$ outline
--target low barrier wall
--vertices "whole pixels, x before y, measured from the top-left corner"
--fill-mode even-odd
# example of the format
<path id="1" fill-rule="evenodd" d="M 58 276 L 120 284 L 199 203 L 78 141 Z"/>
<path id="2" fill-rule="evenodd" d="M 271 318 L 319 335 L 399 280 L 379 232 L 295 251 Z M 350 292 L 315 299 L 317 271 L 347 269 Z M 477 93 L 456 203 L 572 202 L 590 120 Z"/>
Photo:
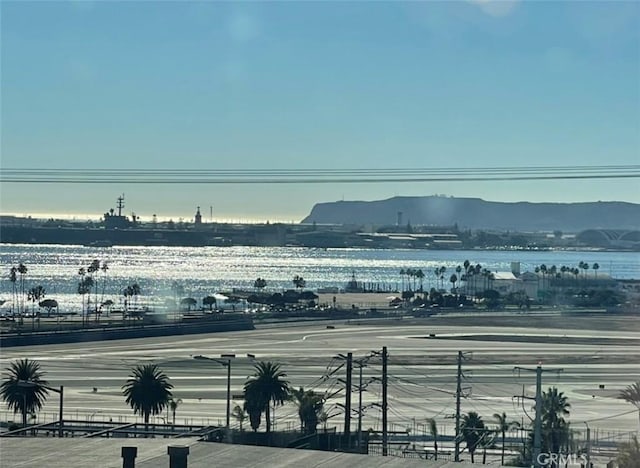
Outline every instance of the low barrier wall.
<path id="1" fill-rule="evenodd" d="M 231 331 L 253 330 L 254 326 L 250 318 L 233 320 L 217 321 L 199 321 L 195 323 L 178 323 L 167 325 L 139 325 L 127 327 L 73 330 L 37 333 L 8 334 L 0 337 L 0 348 L 37 345 L 98 341 L 178 335 L 182 335 Z"/>

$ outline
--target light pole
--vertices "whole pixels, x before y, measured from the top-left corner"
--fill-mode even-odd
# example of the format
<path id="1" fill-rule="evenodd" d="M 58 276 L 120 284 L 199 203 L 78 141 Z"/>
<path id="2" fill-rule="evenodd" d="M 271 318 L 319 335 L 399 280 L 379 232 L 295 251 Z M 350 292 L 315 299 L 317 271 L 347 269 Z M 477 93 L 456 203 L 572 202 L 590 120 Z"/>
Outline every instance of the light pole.
<path id="1" fill-rule="evenodd" d="M 231 361 L 237 356 L 234 354 L 221 354 L 220 358 L 214 358 L 201 355 L 193 356 L 194 359 L 198 360 L 202 360 L 213 361 L 227 368 L 227 377 L 226 400 L 226 426 L 227 432 L 230 428 L 231 402 Z M 252 354 L 247 354 L 247 358 L 253 359 L 255 356 Z"/>
<path id="2" fill-rule="evenodd" d="M 25 381 L 18 381 L 17 386 L 23 388 L 32 388 L 37 386 L 59 394 L 60 395 L 59 402 L 59 432 L 58 430 L 59 437 L 63 437 L 63 405 L 64 387 L 61 385 L 58 389 L 44 385 L 42 385 L 36 382 L 24 380 Z M 25 399 L 26 401 L 26 395 L 24 395 Z"/>

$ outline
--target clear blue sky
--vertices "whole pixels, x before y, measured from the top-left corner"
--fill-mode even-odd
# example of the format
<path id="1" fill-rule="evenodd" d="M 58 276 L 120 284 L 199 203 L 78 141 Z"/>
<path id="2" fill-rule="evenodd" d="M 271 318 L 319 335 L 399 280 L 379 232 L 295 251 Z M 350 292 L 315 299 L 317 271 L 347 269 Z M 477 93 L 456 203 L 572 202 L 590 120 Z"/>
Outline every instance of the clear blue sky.
<path id="1" fill-rule="evenodd" d="M 640 164 L 640 2 L 631 2 L 313 2 L 2 2 L 2 166 L 39 168 L 190 168 L 380 168 Z M 299 220 L 315 202 L 343 199 L 377 199 L 400 195 L 444 194 L 507 201 L 572 201 L 617 200 L 640 202 L 638 179 L 539 182 L 251 186 L 2 185 L 0 206 L 3 213 L 103 213 L 125 192 L 128 208 L 144 216 L 192 217 L 196 204 L 220 218 Z"/>

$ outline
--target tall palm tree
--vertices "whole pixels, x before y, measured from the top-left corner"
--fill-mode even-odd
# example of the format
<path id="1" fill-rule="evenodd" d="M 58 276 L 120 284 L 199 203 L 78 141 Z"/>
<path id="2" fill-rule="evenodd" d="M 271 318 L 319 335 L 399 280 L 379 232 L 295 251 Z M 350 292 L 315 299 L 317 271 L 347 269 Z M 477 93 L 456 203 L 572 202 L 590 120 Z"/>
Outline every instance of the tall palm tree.
<path id="1" fill-rule="evenodd" d="M 11 363 L 7 369 L 8 375 L 6 379 L 0 386 L 0 394 L 3 400 L 14 413 L 20 412 L 22 415 L 22 422 L 24 428 L 27 424 L 27 415 L 41 409 L 48 395 L 48 382 L 43 379 L 44 375 L 39 363 L 35 361 L 27 359 L 23 359 Z"/>
<path id="2" fill-rule="evenodd" d="M 106 291 L 107 276 L 109 268 L 108 263 L 103 261 L 101 266 L 101 270 L 103 274 L 102 287 L 101 299 L 100 303 L 104 303 L 105 289 Z"/>
<path id="3" fill-rule="evenodd" d="M 542 394 L 542 433 L 544 445 L 549 452 L 554 453 L 559 453 L 561 447 L 568 442 L 569 430 L 569 425 L 564 418 L 570 414 L 570 405 L 566 396 L 555 387 L 552 387 Z"/>
<path id="4" fill-rule="evenodd" d="M 471 462 L 474 463 L 474 454 L 476 450 L 480 445 L 485 434 L 485 424 L 481 417 L 478 413 L 472 411 L 463 416 L 461 428 L 461 433 L 471 457 Z"/>
<path id="5" fill-rule="evenodd" d="M 35 327 L 35 304 L 45 297 L 46 292 L 43 286 L 39 285 L 34 287 L 29 290 L 27 294 L 28 300 L 32 302 L 32 332 Z"/>
<path id="6" fill-rule="evenodd" d="M 291 390 L 291 396 L 298 408 L 298 415 L 300 419 L 301 426 L 300 427 L 301 432 L 311 434 L 315 433 L 319 420 L 320 415 L 323 410 L 324 400 L 323 396 L 311 390 L 304 390 L 302 386 L 298 390 L 294 389 Z"/>
<path id="7" fill-rule="evenodd" d="M 546 283 L 547 268 L 546 264 L 542 264 L 539 268 L 540 268 L 540 272 L 542 273 L 543 279 L 542 281 L 542 285 L 543 291 L 546 287 L 545 283 Z"/>
<path id="8" fill-rule="evenodd" d="M 17 268 L 14 266 L 12 266 L 9 271 L 9 280 L 12 284 L 12 312 L 15 317 L 15 308 L 17 304 L 17 284 L 16 286 L 17 278 Z"/>
<path id="9" fill-rule="evenodd" d="M 600 267 L 598 263 L 594 263 L 592 267 L 593 271 L 594 269 L 595 278 L 597 281 L 597 272 Z"/>
<path id="10" fill-rule="evenodd" d="M 92 285 L 90 277 L 86 276 L 86 272 L 85 268 L 81 268 L 77 271 L 80 278 L 77 291 L 80 296 L 81 294 L 82 312 L 82 321 L 83 327 L 85 322 L 85 300 L 84 298 L 86 294 L 90 292 Z"/>
<path id="11" fill-rule="evenodd" d="M 175 427 L 176 413 L 176 411 L 178 407 L 183 401 L 181 398 L 175 399 L 172 396 L 168 401 L 168 406 L 172 413 L 172 423 Z"/>
<path id="12" fill-rule="evenodd" d="M 99 260 L 95 258 L 87 268 L 87 272 L 93 280 L 94 293 L 94 310 L 96 314 L 97 319 L 98 303 L 98 287 L 99 281 L 94 277 L 100 270 L 101 265 Z"/>
<path id="13" fill-rule="evenodd" d="M 20 275 L 21 302 L 21 314 L 24 314 L 25 310 L 24 300 L 25 298 L 25 277 L 28 271 L 28 268 L 22 263 L 21 262 L 17 268 L 17 271 Z"/>
<path id="14" fill-rule="evenodd" d="M 437 460 L 438 458 L 438 430 L 436 420 L 433 418 L 428 419 L 430 433 L 431 435 L 434 439 L 434 459 Z"/>
<path id="15" fill-rule="evenodd" d="M 266 428 L 267 432 L 271 432 L 271 417 L 270 408 L 272 401 L 274 406 L 283 404 L 289 397 L 289 384 L 286 378 L 287 374 L 280 369 L 280 365 L 275 363 L 261 361 L 254 366 L 255 372 L 245 383 L 244 387 L 245 393 L 245 401 L 252 400 L 248 407 L 255 410 L 256 407 L 261 407 L 261 413 L 263 410 L 265 414 Z M 249 413 L 251 418 L 251 410 L 247 409 Z"/>
<path id="16" fill-rule="evenodd" d="M 493 416 L 497 425 L 497 432 L 501 433 L 501 464 L 504 465 L 505 445 L 505 438 L 506 432 L 520 427 L 519 423 L 515 421 L 508 421 L 507 416 L 505 412 L 501 414 L 495 412 Z"/>
<path id="17" fill-rule="evenodd" d="M 168 378 L 156 364 L 146 364 L 142 365 L 138 365 L 132 369 L 130 377 L 122 387 L 123 394 L 126 402 L 134 410 L 134 414 L 139 414 L 143 416 L 145 425 L 145 430 L 148 430 L 149 418 L 151 414 L 155 415 L 160 414 L 169 403 L 172 396 L 171 388 L 173 387 Z"/>
<path id="18" fill-rule="evenodd" d="M 424 272 L 420 269 L 417 269 L 415 275 L 418 280 L 419 280 L 420 286 L 420 292 L 423 292 L 423 283 L 425 276 Z"/>
<path id="19" fill-rule="evenodd" d="M 134 299 L 134 305 L 137 306 L 137 298 L 141 293 L 141 288 L 139 284 L 138 283 L 134 283 L 129 287 L 131 288 L 130 292 Z"/>
<path id="20" fill-rule="evenodd" d="M 630 385 L 620 392 L 619 397 L 620 398 L 633 405 L 638 409 L 639 417 L 640 422 L 640 380 Z"/>

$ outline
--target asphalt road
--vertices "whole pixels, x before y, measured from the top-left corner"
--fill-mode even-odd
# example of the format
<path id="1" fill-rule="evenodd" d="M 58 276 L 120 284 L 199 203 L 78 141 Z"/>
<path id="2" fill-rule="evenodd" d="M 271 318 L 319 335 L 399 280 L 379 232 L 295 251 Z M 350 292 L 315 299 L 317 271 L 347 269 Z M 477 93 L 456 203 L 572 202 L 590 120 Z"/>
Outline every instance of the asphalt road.
<path id="1" fill-rule="evenodd" d="M 530 323 L 523 317 L 499 318 L 465 317 L 445 319 L 359 323 L 337 322 L 332 330 L 323 322 L 296 326 L 262 328 L 252 331 L 3 349 L 0 358 L 3 379 L 9 361 L 26 357 L 40 361 L 51 386 L 65 385 L 65 419 L 134 421 L 132 410 L 125 405 L 121 390 L 132 366 L 142 362 L 157 362 L 172 380 L 175 398 L 183 399 L 176 412 L 176 422 L 224 424 L 226 403 L 226 368 L 214 361 L 194 360 L 195 354 L 215 357 L 232 352 L 237 356 L 232 362 L 232 395 L 240 394 L 245 380 L 252 372 L 252 360 L 245 355 L 254 354 L 258 360 L 271 360 L 281 364 L 292 386 L 332 393 L 345 386 L 338 379 L 346 379 L 344 367 L 335 370 L 343 361 L 334 357 L 351 351 L 356 359 L 387 346 L 389 354 L 389 420 L 393 431 L 426 432 L 426 418 L 436 417 L 442 435 L 454 432 L 456 357 L 459 350 L 472 353 L 463 363 L 465 397 L 462 401 L 462 412 L 477 411 L 486 421 L 492 421 L 494 413 L 506 412 L 510 418 L 528 424 L 528 415 L 533 417 L 533 400 L 516 400 L 515 395 L 534 396 L 535 373 L 514 371 L 515 366 L 534 368 L 540 361 L 544 369 L 543 388 L 556 386 L 567 395 L 572 408 L 570 419 L 576 429 L 584 428 L 587 420 L 594 438 L 614 437 L 612 431 L 638 430 L 638 415 L 633 406 L 616 398 L 617 392 L 640 377 L 640 330 L 635 318 L 606 319 L 608 331 L 601 331 L 603 320 L 570 318 L 559 321 L 549 317 Z M 363 428 L 380 429 L 381 383 L 374 379 L 363 393 Z M 296 428 L 299 423 L 295 406 L 288 404 L 275 410 L 277 429 Z M 345 403 L 343 390 L 325 405 L 331 416 L 327 426 L 343 425 L 344 415 L 337 403 Z M 57 394 L 52 392 L 38 422 L 57 420 Z M 363 370 L 363 382 L 381 377 L 381 360 L 374 356 Z M 3 406 L 0 416 L 3 420 L 20 420 Z M 358 408 L 358 392 L 354 389 L 351 403 Z M 354 366 L 353 385 L 358 383 L 358 369 Z M 357 418 L 354 413 L 352 427 L 355 431 Z M 172 416 L 164 414 L 157 422 Z M 233 405 L 242 403 L 236 396 Z"/>

